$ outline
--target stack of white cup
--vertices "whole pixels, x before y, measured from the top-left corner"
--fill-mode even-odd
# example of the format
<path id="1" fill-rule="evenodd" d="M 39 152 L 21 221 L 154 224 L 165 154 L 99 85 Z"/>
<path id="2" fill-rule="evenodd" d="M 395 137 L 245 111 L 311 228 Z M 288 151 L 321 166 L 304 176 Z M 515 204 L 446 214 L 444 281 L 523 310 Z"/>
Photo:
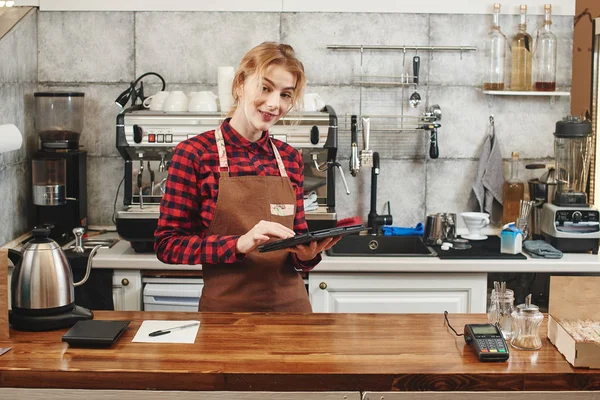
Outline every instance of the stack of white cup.
<path id="1" fill-rule="evenodd" d="M 220 111 L 223 113 L 227 113 L 233 105 L 232 86 L 234 75 L 234 66 L 219 66 L 218 69 L 218 93 L 220 104 Z"/>

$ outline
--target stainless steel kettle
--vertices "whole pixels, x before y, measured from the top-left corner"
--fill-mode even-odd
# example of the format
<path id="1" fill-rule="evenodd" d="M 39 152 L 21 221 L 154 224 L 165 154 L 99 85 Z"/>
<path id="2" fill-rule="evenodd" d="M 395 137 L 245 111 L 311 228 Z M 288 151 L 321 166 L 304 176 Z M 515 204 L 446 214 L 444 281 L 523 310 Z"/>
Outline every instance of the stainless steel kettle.
<path id="1" fill-rule="evenodd" d="M 74 283 L 71 269 L 67 257 L 59 245 L 48 237 L 51 229 L 45 228 L 36 228 L 32 230 L 33 239 L 23 246 L 22 253 L 14 250 L 9 251 L 9 257 L 15 266 L 12 276 L 11 286 L 12 294 L 12 310 L 27 310 L 31 312 L 39 311 L 48 312 L 66 310 L 74 308 L 74 287 L 84 284 L 89 277 L 92 264 L 92 258 L 100 246 L 96 246 L 89 255 L 84 278 L 78 282 Z"/>

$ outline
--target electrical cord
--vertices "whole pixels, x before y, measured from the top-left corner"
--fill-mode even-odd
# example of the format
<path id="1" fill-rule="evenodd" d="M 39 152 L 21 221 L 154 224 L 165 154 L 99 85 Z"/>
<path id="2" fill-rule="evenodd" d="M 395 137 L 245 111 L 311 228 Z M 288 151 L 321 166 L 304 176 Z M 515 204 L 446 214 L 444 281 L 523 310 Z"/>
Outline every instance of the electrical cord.
<path id="1" fill-rule="evenodd" d="M 116 206 L 119 192 L 122 185 L 125 177 L 123 177 L 120 182 L 117 188 L 114 201 L 113 208 L 112 221 L 115 226 L 116 226 L 116 216 L 115 218 L 116 212 Z"/>
<path id="2" fill-rule="evenodd" d="M 452 327 L 448 319 L 448 312 L 446 311 L 444 311 L 444 314 L 445 320 L 449 328 L 454 332 L 456 336 L 464 336 L 464 333 L 460 334 Z"/>
<path id="3" fill-rule="evenodd" d="M 165 81 L 162 76 L 157 73 L 153 72 L 146 72 L 131 82 L 129 87 L 120 94 L 115 101 L 119 105 L 123 108 L 126 106 L 128 101 L 131 100 L 132 106 L 135 106 L 138 99 L 140 99 L 142 103 L 145 99 L 143 88 L 143 82 L 140 82 L 142 78 L 151 75 L 157 76 L 161 80 L 162 84 L 161 92 L 165 90 L 166 85 Z M 141 87 L 136 91 L 136 87 L 139 82 Z"/>

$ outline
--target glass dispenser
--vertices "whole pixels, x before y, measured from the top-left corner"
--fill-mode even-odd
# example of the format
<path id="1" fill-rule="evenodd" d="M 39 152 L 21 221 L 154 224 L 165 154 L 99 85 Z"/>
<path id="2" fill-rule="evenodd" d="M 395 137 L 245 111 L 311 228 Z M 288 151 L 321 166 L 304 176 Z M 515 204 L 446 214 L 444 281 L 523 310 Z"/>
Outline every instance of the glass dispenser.
<path id="1" fill-rule="evenodd" d="M 66 204 L 66 160 L 63 158 L 48 158 L 44 159 L 36 159 L 32 160 L 32 178 L 33 204 L 41 206 L 57 206 Z"/>
<path id="2" fill-rule="evenodd" d="M 494 9 L 493 22 L 487 37 L 486 48 L 486 68 L 483 88 L 486 90 L 503 90 L 504 88 L 505 70 L 504 72 L 505 55 L 506 39 L 499 26 L 500 3 L 494 3 Z"/>
<path id="3" fill-rule="evenodd" d="M 78 149 L 79 138 L 83 130 L 84 114 L 84 93 L 80 92 L 34 92 L 35 104 L 35 115 L 36 129 L 40 137 L 42 144 L 42 148 L 59 148 Z"/>
<path id="4" fill-rule="evenodd" d="M 531 293 L 526 298 L 524 304 L 518 305 L 516 310 L 512 313 L 513 327 L 513 337 L 511 340 L 511 346 L 521 350 L 536 350 L 542 347 L 542 342 L 538 331 L 544 316 L 539 310 L 539 307 L 531 303 Z"/>
<path id="5" fill-rule="evenodd" d="M 555 91 L 556 87 L 556 74 L 557 52 L 557 38 L 551 31 L 552 20 L 551 17 L 551 4 L 545 4 L 544 9 L 545 13 L 545 17 L 543 25 L 537 35 L 533 58 L 534 89 L 537 91 Z"/>
<path id="6" fill-rule="evenodd" d="M 532 37 L 526 32 L 527 28 L 526 17 L 527 9 L 527 5 L 520 5 L 520 23 L 518 27 L 518 32 L 513 36 L 511 50 L 512 61 L 511 72 L 511 90 L 518 91 L 527 91 L 532 89 Z"/>

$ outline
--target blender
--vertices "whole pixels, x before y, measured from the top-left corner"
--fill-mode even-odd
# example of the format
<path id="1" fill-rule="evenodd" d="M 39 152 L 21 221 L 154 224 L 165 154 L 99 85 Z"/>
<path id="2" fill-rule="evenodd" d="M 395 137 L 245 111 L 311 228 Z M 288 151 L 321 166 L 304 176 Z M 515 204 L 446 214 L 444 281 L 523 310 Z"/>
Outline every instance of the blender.
<path id="1" fill-rule="evenodd" d="M 591 252 L 597 255 L 599 246 L 600 232 L 599 211 L 588 203 L 587 198 L 586 188 L 591 156 L 592 132 L 591 122 L 576 116 L 568 116 L 556 123 L 554 146 L 557 186 L 556 193 L 552 202 L 544 203 L 542 211 L 541 231 L 545 240 L 563 252 Z"/>

